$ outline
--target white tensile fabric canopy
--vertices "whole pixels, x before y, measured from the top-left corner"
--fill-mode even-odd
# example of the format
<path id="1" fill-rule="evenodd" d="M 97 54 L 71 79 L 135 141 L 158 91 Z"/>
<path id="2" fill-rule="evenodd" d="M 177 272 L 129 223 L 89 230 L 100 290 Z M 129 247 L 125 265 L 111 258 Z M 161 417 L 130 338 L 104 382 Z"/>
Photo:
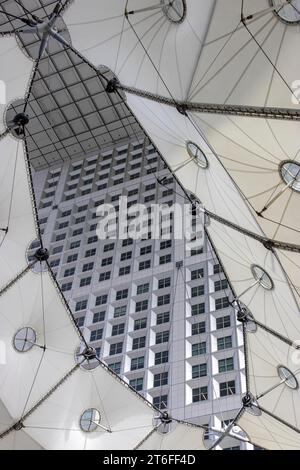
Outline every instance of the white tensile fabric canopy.
<path id="1" fill-rule="evenodd" d="M 212 213 L 207 229 L 236 294 L 239 314 L 244 314 L 244 327 L 247 342 L 246 355 L 249 359 L 247 392 L 257 398 L 258 393 L 264 395 L 262 407 L 275 415 L 250 416 L 246 411 L 240 421 L 251 440 L 267 448 L 299 448 L 298 417 L 293 408 L 299 397 L 297 373 L 299 362 L 296 355 L 300 328 L 299 305 L 300 285 L 299 200 L 300 196 L 299 81 L 300 58 L 298 53 L 300 41 L 300 0 L 219 0 L 175 1 L 172 14 L 166 8 L 166 2 L 161 1 L 162 9 L 151 0 L 137 1 L 92 2 L 88 10 L 83 1 L 75 0 L 66 13 L 65 20 L 71 34 L 73 45 L 97 67 L 104 63 L 110 67 L 127 93 L 128 104 L 184 188 L 192 192 L 203 204 L 206 211 Z M 186 149 L 189 141 L 199 146 L 194 159 Z M 290 396 L 283 406 L 280 397 L 274 406 L 274 393 Z M 206 104 L 206 112 L 201 114 L 189 103 Z M 278 354 L 274 354 L 275 342 L 282 343 L 285 351 L 278 346 Z M 282 378 L 280 367 L 286 368 L 287 376 Z M 288 386 L 291 379 L 296 387 Z M 297 428 L 292 430 L 284 422 Z M 278 390 L 275 384 L 281 381 Z M 264 348 L 260 356 L 259 347 Z"/>
<path id="2" fill-rule="evenodd" d="M 77 449 L 135 449 L 142 445 L 154 450 L 158 444 L 153 438 L 164 419 L 176 423 L 149 403 L 112 372 L 94 356 L 89 356 L 93 351 L 87 349 L 87 345 L 52 274 L 38 229 L 35 202 L 26 147 L 21 140 L 10 135 L 5 120 L 4 109 L 1 109 L 1 126 L 0 151 L 1 157 L 0 180 L 0 355 L 0 450 Z M 33 63 L 21 50 L 14 37 L 1 37 L 0 42 L 1 78 L 7 83 L 6 96 L 8 105 L 16 99 L 24 99 L 30 87 L 30 80 Z M 166 449 L 182 449 L 182 441 L 196 449 L 203 449 L 204 428 L 179 422 L 174 434 L 161 434 Z"/>

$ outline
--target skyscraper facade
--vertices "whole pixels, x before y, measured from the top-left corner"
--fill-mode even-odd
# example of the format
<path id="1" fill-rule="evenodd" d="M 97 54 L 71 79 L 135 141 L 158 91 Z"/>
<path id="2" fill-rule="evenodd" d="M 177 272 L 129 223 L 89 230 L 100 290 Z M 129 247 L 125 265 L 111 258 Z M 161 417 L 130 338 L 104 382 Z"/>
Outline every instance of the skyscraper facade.
<path id="1" fill-rule="evenodd" d="M 120 197 L 127 197 L 128 219 L 134 219 L 129 210 L 140 203 L 150 209 L 154 203 L 172 207 L 176 204 L 181 207 L 189 202 L 181 187 L 172 175 L 154 146 L 144 135 L 126 139 L 80 158 L 72 159 L 61 165 L 50 166 L 34 173 L 34 184 L 44 245 L 49 249 L 51 267 L 75 317 L 86 339 L 96 351 L 99 358 L 160 409 L 167 409 L 173 417 L 219 429 L 226 428 L 239 409 L 244 385 L 243 334 L 230 303 L 232 296 L 225 276 L 203 228 L 196 233 L 192 243 L 176 235 L 174 228 L 177 214 L 171 215 L 171 236 L 167 237 L 168 228 L 161 228 L 159 237 L 154 240 L 149 231 L 150 222 L 146 219 L 143 224 L 144 239 L 136 240 L 132 238 L 100 240 L 97 231 L 99 220 L 99 207 L 106 203 L 114 206 L 117 214 L 120 210 Z M 228 437 L 222 444 L 223 448 L 243 448 L 244 444 Z M 208 446 L 213 444 L 214 435 L 207 433 L 205 438 Z"/>

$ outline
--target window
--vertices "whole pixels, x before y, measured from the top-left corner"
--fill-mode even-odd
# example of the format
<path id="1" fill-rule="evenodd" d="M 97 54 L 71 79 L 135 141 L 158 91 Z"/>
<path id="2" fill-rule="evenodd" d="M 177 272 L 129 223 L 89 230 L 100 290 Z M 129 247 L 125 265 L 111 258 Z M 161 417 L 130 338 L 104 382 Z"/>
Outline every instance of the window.
<path id="1" fill-rule="evenodd" d="M 87 250 L 85 254 L 86 259 L 88 257 L 94 256 L 96 253 L 96 249 L 90 249 L 92 250 Z"/>
<path id="2" fill-rule="evenodd" d="M 229 382 L 220 383 L 220 397 L 223 397 L 233 395 L 237 392 L 236 391 L 235 381 L 227 381 Z"/>
<path id="3" fill-rule="evenodd" d="M 120 259 L 121 261 L 125 261 L 131 259 L 132 259 L 132 252 L 125 252 L 127 253 L 122 253 Z"/>
<path id="4" fill-rule="evenodd" d="M 201 314 L 204 314 L 205 312 L 205 303 L 201 303 L 199 304 L 193 305 L 192 308 L 192 314 L 193 316 Z"/>
<path id="5" fill-rule="evenodd" d="M 161 265 L 165 264 L 170 263 L 172 258 L 171 255 L 172 254 L 166 254 L 168 255 L 161 256 L 160 259 L 159 264 Z"/>
<path id="6" fill-rule="evenodd" d="M 215 292 L 221 291 L 222 290 L 226 290 L 228 287 L 228 283 L 226 279 L 221 280 L 217 281 L 214 284 Z"/>
<path id="7" fill-rule="evenodd" d="M 133 244 L 133 239 L 125 239 L 124 241 L 123 239 L 122 246 L 123 247 L 129 246 Z"/>
<path id="8" fill-rule="evenodd" d="M 96 323 L 101 322 L 105 320 L 105 316 L 106 312 L 104 311 L 100 311 L 102 312 L 98 312 L 94 313 L 93 318 L 93 323 Z"/>
<path id="9" fill-rule="evenodd" d="M 139 265 L 139 269 L 140 271 L 143 270 L 149 269 L 151 266 L 151 260 L 145 260 L 147 261 L 140 262 Z"/>
<path id="10" fill-rule="evenodd" d="M 63 250 L 63 246 L 61 246 L 53 248 L 53 252 L 51 253 L 55 254 L 58 254 L 62 252 Z"/>
<path id="11" fill-rule="evenodd" d="M 114 312 L 114 318 L 116 318 L 126 315 L 127 308 L 126 304 L 125 306 L 115 307 Z"/>
<path id="12" fill-rule="evenodd" d="M 89 286 L 91 283 L 92 278 L 90 277 L 85 278 L 81 279 L 80 283 L 80 287 L 82 287 Z"/>
<path id="13" fill-rule="evenodd" d="M 58 229 L 60 229 L 58 230 L 63 229 L 69 226 L 69 222 L 64 222 L 60 224 L 59 223 Z"/>
<path id="14" fill-rule="evenodd" d="M 96 297 L 96 301 L 95 304 L 96 306 L 103 305 L 107 303 L 107 298 L 108 298 L 107 294 L 106 294 Z"/>
<path id="15" fill-rule="evenodd" d="M 113 259 L 114 258 L 110 257 L 108 258 L 104 258 L 102 261 L 101 265 L 102 267 L 112 265 Z"/>
<path id="16" fill-rule="evenodd" d="M 205 387 L 201 387 L 193 389 L 192 392 L 192 399 L 193 403 L 199 402 L 202 401 L 206 401 L 208 398 L 208 389 L 205 385 Z"/>
<path id="17" fill-rule="evenodd" d="M 100 273 L 99 280 L 99 282 L 103 282 L 110 279 L 111 275 L 111 273 L 109 270 L 108 272 Z"/>
<path id="18" fill-rule="evenodd" d="M 158 285 L 158 289 L 161 289 L 166 288 L 171 286 L 171 279 L 170 277 L 168 278 L 160 279 Z"/>
<path id="19" fill-rule="evenodd" d="M 87 241 L 87 244 L 92 244 L 97 242 L 98 241 L 98 237 L 96 236 L 91 236 L 93 237 L 89 237 Z"/>
<path id="20" fill-rule="evenodd" d="M 167 351 L 162 351 L 155 354 L 155 365 L 158 365 L 163 364 L 168 362 L 169 358 L 169 352 Z"/>
<path id="21" fill-rule="evenodd" d="M 134 331 L 143 329 L 147 327 L 147 318 L 141 318 L 143 319 L 139 319 L 135 320 L 134 325 Z"/>
<path id="22" fill-rule="evenodd" d="M 201 323 L 196 323 L 192 325 L 192 334 L 193 336 L 205 333 L 206 331 L 206 323 L 204 322 L 199 322 Z"/>
<path id="23" fill-rule="evenodd" d="M 160 296 L 158 297 L 157 306 L 160 306 L 170 304 L 170 294 L 165 294 L 167 295 Z"/>
<path id="24" fill-rule="evenodd" d="M 156 344 L 159 344 L 164 343 L 169 341 L 169 331 L 166 331 L 162 332 L 158 332 L 156 335 Z"/>
<path id="25" fill-rule="evenodd" d="M 112 244 L 105 245 L 103 249 L 103 252 L 106 252 L 114 250 L 115 245 L 113 244 L 115 243 L 110 243 Z"/>
<path id="26" fill-rule="evenodd" d="M 141 337 L 137 338 L 134 338 L 133 341 L 132 346 L 132 350 L 135 350 L 140 349 L 145 347 L 146 343 L 146 337 Z"/>
<path id="27" fill-rule="evenodd" d="M 83 205 L 85 206 L 78 207 L 78 213 L 80 213 L 86 211 L 88 209 L 88 205 Z"/>
<path id="28" fill-rule="evenodd" d="M 112 355 L 121 354 L 122 352 L 123 346 L 123 342 L 121 342 L 119 343 L 111 344 L 110 349 L 110 355 Z"/>
<path id="29" fill-rule="evenodd" d="M 200 268 L 201 269 L 193 270 L 191 273 L 191 280 L 195 280 L 202 279 L 204 276 L 204 269 Z"/>
<path id="30" fill-rule="evenodd" d="M 233 357 L 229 357 L 229 358 L 222 359 L 218 361 L 219 374 L 220 373 L 222 373 L 232 371 L 234 370 L 234 359 Z"/>
<path id="31" fill-rule="evenodd" d="M 214 270 L 214 274 L 219 274 L 223 272 L 223 271 L 220 265 L 219 264 L 215 264 L 217 265 L 214 265 L 213 272 Z"/>
<path id="32" fill-rule="evenodd" d="M 206 342 L 200 342 L 202 343 L 197 343 L 192 345 L 192 357 L 201 355 L 206 354 Z"/>
<path id="33" fill-rule="evenodd" d="M 92 270 L 94 267 L 94 263 L 87 263 L 89 264 L 84 264 L 82 270 L 82 272 L 86 272 Z"/>
<path id="34" fill-rule="evenodd" d="M 138 378 L 130 380 L 129 384 L 134 390 L 139 391 L 143 390 L 143 378 Z"/>
<path id="35" fill-rule="evenodd" d="M 227 337 L 218 338 L 217 341 L 217 347 L 218 351 L 221 350 L 232 348 L 232 338 L 231 336 L 227 336 Z"/>
<path id="36" fill-rule="evenodd" d="M 77 261 L 78 257 L 78 254 L 74 254 L 70 256 L 68 256 L 67 261 L 67 263 L 69 263 Z"/>
<path id="37" fill-rule="evenodd" d="M 64 218 L 62 217 L 67 217 L 71 215 L 72 211 L 71 210 L 67 210 L 69 211 L 62 212 L 61 217 Z"/>
<path id="38" fill-rule="evenodd" d="M 128 297 L 128 289 L 122 289 L 124 290 L 117 291 L 116 294 L 116 300 L 120 300 L 125 299 Z"/>
<path id="39" fill-rule="evenodd" d="M 108 366 L 114 373 L 119 374 L 120 374 L 121 370 L 121 362 L 118 362 L 114 363 L 108 364 Z"/>
<path id="40" fill-rule="evenodd" d="M 144 310 L 147 310 L 148 308 L 148 300 L 142 300 L 144 301 L 136 302 L 136 305 L 135 312 L 140 312 Z"/>
<path id="41" fill-rule="evenodd" d="M 81 310 L 85 310 L 87 307 L 87 305 L 88 301 L 86 300 L 81 300 L 83 301 L 78 301 L 76 304 L 75 310 L 76 312 Z"/>
<path id="42" fill-rule="evenodd" d="M 138 286 L 137 289 L 137 295 L 143 294 L 144 293 L 148 293 L 149 291 L 149 283 L 145 284 L 143 284 Z"/>
<path id="43" fill-rule="evenodd" d="M 100 330 L 95 330 L 91 332 L 90 339 L 91 342 L 98 341 L 102 339 L 103 335 L 103 329 L 98 329 Z"/>
<path id="44" fill-rule="evenodd" d="M 76 225 L 77 224 L 83 223 L 85 220 L 85 216 L 84 216 L 82 217 L 81 217 L 75 220 L 74 224 Z"/>
<path id="45" fill-rule="evenodd" d="M 50 262 L 50 267 L 53 268 L 59 266 L 60 262 L 60 260 L 58 259 L 56 260 L 54 260 Z"/>
<path id="46" fill-rule="evenodd" d="M 162 241 L 160 244 L 160 248 L 161 250 L 169 248 L 173 247 L 172 246 L 172 240 L 165 240 L 167 241 Z"/>
<path id="47" fill-rule="evenodd" d="M 112 336 L 115 336 L 119 335 L 124 334 L 125 329 L 125 325 L 123 322 L 122 324 L 114 325 L 112 329 Z"/>
<path id="48" fill-rule="evenodd" d="M 73 249 L 79 248 L 81 243 L 80 241 L 78 241 L 70 243 L 70 247 L 71 251 Z"/>
<path id="49" fill-rule="evenodd" d="M 202 254 L 203 254 L 203 248 L 195 248 L 197 249 L 192 249 L 191 252 L 191 256 L 196 256 Z"/>
<path id="50" fill-rule="evenodd" d="M 72 282 L 67 283 L 63 284 L 61 288 L 62 290 L 62 292 L 66 292 L 72 289 Z"/>
<path id="51" fill-rule="evenodd" d="M 144 247 L 140 249 L 140 256 L 147 255 L 145 254 L 150 254 L 152 251 L 152 246 L 150 245 L 151 246 Z"/>
<path id="52" fill-rule="evenodd" d="M 153 386 L 154 388 L 157 387 L 163 386 L 168 384 L 168 372 L 164 372 L 162 373 L 156 374 L 154 375 Z"/>
<path id="53" fill-rule="evenodd" d="M 162 410 L 167 408 L 168 404 L 168 396 L 166 395 L 161 395 L 163 396 L 154 397 L 153 400 L 153 405 L 158 409 Z"/>
<path id="54" fill-rule="evenodd" d="M 195 379 L 208 376 L 207 375 L 207 364 L 206 363 L 200 364 L 199 364 L 192 366 L 192 379 Z"/>
<path id="55" fill-rule="evenodd" d="M 230 327 L 231 325 L 231 317 L 229 316 L 225 316 L 216 319 L 216 324 L 217 330 L 218 330 Z"/>
<path id="56" fill-rule="evenodd" d="M 121 276 L 130 274 L 131 267 L 129 266 L 125 266 L 127 267 L 123 267 L 119 269 L 119 276 Z"/>
<path id="57" fill-rule="evenodd" d="M 142 369 L 144 368 L 144 356 L 141 357 L 135 358 L 134 357 L 131 361 L 131 371 Z"/>
<path id="58" fill-rule="evenodd" d="M 216 299 L 215 304 L 215 309 L 218 310 L 226 308 L 230 305 L 228 297 L 223 297 L 225 298 Z"/>
<path id="59" fill-rule="evenodd" d="M 197 286 L 192 288 L 191 292 L 191 296 L 194 297 L 196 297 L 204 295 L 205 291 L 204 285 L 200 285 L 202 286 Z"/>
<path id="60" fill-rule="evenodd" d="M 164 323 L 168 323 L 170 320 L 170 313 L 168 312 L 163 312 L 165 313 L 161 313 L 157 315 L 157 325 L 164 324 Z"/>
<path id="61" fill-rule="evenodd" d="M 66 269 L 64 273 L 64 277 L 66 277 L 73 276 L 75 272 L 75 266 L 74 268 Z"/>

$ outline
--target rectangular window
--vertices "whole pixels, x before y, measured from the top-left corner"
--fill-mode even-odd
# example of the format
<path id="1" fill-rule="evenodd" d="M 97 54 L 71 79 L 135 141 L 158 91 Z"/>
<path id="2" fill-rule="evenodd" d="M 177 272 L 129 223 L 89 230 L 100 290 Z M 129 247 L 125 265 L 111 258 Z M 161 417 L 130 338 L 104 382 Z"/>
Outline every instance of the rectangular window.
<path id="1" fill-rule="evenodd" d="M 100 330 L 95 330 L 91 332 L 90 339 L 91 342 L 98 341 L 102 339 L 103 335 L 103 329 L 98 329 Z"/>
<path id="2" fill-rule="evenodd" d="M 169 331 L 166 331 L 162 332 L 158 332 L 156 335 L 156 344 L 158 344 L 165 343 L 169 341 Z"/>
<path id="3" fill-rule="evenodd" d="M 200 364 L 199 364 L 192 366 L 192 379 L 195 379 L 208 376 L 207 375 L 207 364 L 206 363 Z"/>
<path id="4" fill-rule="evenodd" d="M 162 372 L 164 373 L 156 374 L 154 376 L 153 385 L 154 389 L 156 387 L 160 387 L 168 384 L 168 372 Z"/>
<path id="5" fill-rule="evenodd" d="M 145 347 L 146 343 L 146 337 L 141 337 L 137 338 L 134 338 L 133 341 L 132 346 L 132 350 L 135 350 L 140 349 Z"/>
<path id="6" fill-rule="evenodd" d="M 119 269 L 119 276 L 122 276 L 130 274 L 131 267 L 129 266 L 125 266 L 127 267 L 123 267 Z"/>
<path id="7" fill-rule="evenodd" d="M 70 243 L 70 247 L 71 251 L 73 249 L 79 248 L 81 244 L 81 242 L 79 241 L 74 242 Z"/>
<path id="8" fill-rule="evenodd" d="M 205 294 L 205 289 L 204 285 L 200 285 L 202 286 L 197 286 L 192 288 L 191 293 L 192 298 L 195 297 L 201 296 Z"/>
<path id="9" fill-rule="evenodd" d="M 112 329 L 112 336 L 115 336 L 124 334 L 125 329 L 125 325 L 123 322 L 122 324 L 114 325 Z"/>
<path id="10" fill-rule="evenodd" d="M 160 250 L 167 249 L 167 248 L 171 248 L 172 246 L 172 240 L 165 240 L 167 241 L 162 241 L 160 244 Z"/>
<path id="11" fill-rule="evenodd" d="M 74 254 L 69 256 L 68 255 L 67 262 L 67 263 L 76 262 L 78 259 L 78 254 Z"/>
<path id="12" fill-rule="evenodd" d="M 220 265 L 219 264 L 215 264 L 217 265 L 214 265 L 214 274 L 219 274 L 223 272 L 223 271 Z"/>
<path id="13" fill-rule="evenodd" d="M 106 312 L 104 311 L 100 311 L 102 312 L 98 312 L 94 313 L 93 318 L 93 323 L 96 323 L 101 322 L 105 320 L 105 316 Z"/>
<path id="14" fill-rule="evenodd" d="M 96 252 L 96 249 L 90 249 L 92 250 L 87 250 L 85 253 L 85 257 L 87 258 L 93 256 L 95 256 Z"/>
<path id="15" fill-rule="evenodd" d="M 121 354 L 123 349 L 123 342 L 118 343 L 112 344 L 111 343 L 110 350 L 110 355 L 112 355 Z"/>
<path id="16" fill-rule="evenodd" d="M 217 347 L 218 351 L 227 349 L 232 348 L 232 338 L 231 336 L 227 336 L 227 337 L 218 338 L 217 341 Z"/>
<path id="17" fill-rule="evenodd" d="M 226 279 L 224 279 L 222 280 L 216 281 L 214 284 L 215 293 L 216 292 L 223 290 L 226 290 L 228 287 L 228 283 Z"/>
<path id="18" fill-rule="evenodd" d="M 157 306 L 160 306 L 170 304 L 170 294 L 165 294 L 167 295 L 160 296 L 158 297 Z"/>
<path id="19" fill-rule="evenodd" d="M 163 312 L 165 313 L 161 313 L 157 315 L 157 325 L 164 324 L 164 323 L 168 323 L 170 320 L 170 313 L 168 312 Z"/>
<path id="20" fill-rule="evenodd" d="M 97 297 L 96 298 L 95 306 L 103 305 L 107 303 L 107 298 L 108 298 L 107 294 L 102 295 Z"/>
<path id="21" fill-rule="evenodd" d="M 147 318 L 141 318 L 143 319 L 139 319 L 135 320 L 134 325 L 134 329 L 135 331 L 143 329 L 147 327 Z"/>
<path id="22" fill-rule="evenodd" d="M 134 390 L 138 391 L 142 391 L 143 389 L 143 378 L 138 378 L 130 380 L 129 384 Z"/>
<path id="23" fill-rule="evenodd" d="M 206 323 L 204 322 L 199 322 L 201 323 L 196 323 L 192 325 L 192 334 L 193 336 L 205 333 L 206 331 Z"/>
<path id="24" fill-rule="evenodd" d="M 204 275 L 204 269 L 200 268 L 201 269 L 193 270 L 191 273 L 191 280 L 194 280 L 203 279 Z"/>
<path id="25" fill-rule="evenodd" d="M 141 357 L 135 358 L 134 357 L 131 361 L 131 371 L 139 370 L 144 368 L 144 356 Z"/>
<path id="26" fill-rule="evenodd" d="M 86 272 L 92 270 L 93 270 L 94 266 L 94 263 L 86 263 L 88 264 L 84 264 L 82 270 L 82 272 Z"/>
<path id="27" fill-rule="evenodd" d="M 158 289 L 163 289 L 171 286 L 171 279 L 170 277 L 168 278 L 160 279 L 158 285 Z"/>
<path id="28" fill-rule="evenodd" d="M 201 355 L 206 354 L 206 342 L 200 342 L 202 343 L 197 343 L 192 345 L 192 357 Z"/>
<path id="29" fill-rule="evenodd" d="M 203 314 L 205 313 L 205 303 L 201 303 L 199 304 L 193 305 L 192 308 L 192 316 Z"/>
<path id="30" fill-rule="evenodd" d="M 125 299 L 128 297 L 128 289 L 122 289 L 124 290 L 117 291 L 116 294 L 116 300 L 120 300 Z"/>
<path id="31" fill-rule="evenodd" d="M 76 303 L 75 310 L 77 312 L 83 310 L 85 310 L 87 307 L 88 300 L 81 300 L 83 301 L 79 301 Z"/>
<path id="32" fill-rule="evenodd" d="M 120 260 L 122 261 L 126 261 L 127 260 L 132 259 L 132 252 L 128 252 L 121 254 Z"/>
<path id="33" fill-rule="evenodd" d="M 215 309 L 218 310 L 220 310 L 229 307 L 230 305 L 228 297 L 223 297 L 225 298 L 216 299 L 215 302 Z"/>
<path id="34" fill-rule="evenodd" d="M 103 267 L 107 266 L 112 265 L 113 259 L 112 257 L 108 257 L 110 258 L 106 258 L 102 260 L 101 266 Z"/>
<path id="35" fill-rule="evenodd" d="M 103 252 L 108 252 L 114 250 L 115 245 L 113 244 L 115 243 L 110 243 L 112 244 L 105 245 L 103 249 Z"/>
<path id="36" fill-rule="evenodd" d="M 171 254 L 166 254 L 168 255 L 161 256 L 160 259 L 159 264 L 161 265 L 166 264 L 171 262 L 172 258 Z"/>
<path id="37" fill-rule="evenodd" d="M 235 381 L 227 381 L 229 382 L 220 383 L 220 397 L 230 396 L 235 394 L 236 392 L 236 390 Z"/>
<path id="38" fill-rule="evenodd" d="M 64 277 L 66 277 L 73 276 L 75 272 L 75 266 L 74 268 L 66 269 L 64 273 Z"/>
<path id="39" fill-rule="evenodd" d="M 162 351 L 155 354 L 155 365 L 158 365 L 163 364 L 168 362 L 169 358 L 169 352 L 167 351 Z"/>
<path id="40" fill-rule="evenodd" d="M 99 282 L 103 282 L 110 279 L 111 275 L 111 273 L 109 270 L 108 272 L 100 273 L 99 280 Z"/>
<path id="41" fill-rule="evenodd" d="M 68 283 L 66 283 L 62 285 L 62 292 L 66 292 L 71 290 L 72 288 L 72 282 Z"/>
<path id="42" fill-rule="evenodd" d="M 82 287 L 89 286 L 91 283 L 92 278 L 90 277 L 85 278 L 81 279 L 80 283 L 80 287 Z"/>
<path id="43" fill-rule="evenodd" d="M 149 269 L 151 266 L 151 260 L 145 260 L 147 261 L 140 262 L 139 265 L 139 269 L 140 271 L 143 270 Z"/>
<path id="44" fill-rule="evenodd" d="M 125 306 L 115 307 L 114 312 L 114 318 L 116 318 L 126 315 L 127 308 L 126 304 Z"/>
<path id="45" fill-rule="evenodd" d="M 193 403 L 198 403 L 196 402 L 204 401 L 208 400 L 208 389 L 205 385 L 205 387 L 201 387 L 193 389 L 192 392 L 192 399 Z"/>
<path id="46" fill-rule="evenodd" d="M 145 254 L 150 254 L 152 251 L 152 246 L 146 246 L 148 247 L 144 247 L 140 249 L 140 256 L 147 255 Z"/>
<path id="47" fill-rule="evenodd" d="M 223 373 L 231 371 L 235 370 L 234 369 L 234 359 L 233 357 L 229 357 L 229 358 L 222 359 L 218 361 L 218 363 L 219 373 Z"/>
<path id="48" fill-rule="evenodd" d="M 229 316 L 225 316 L 216 319 L 216 324 L 217 330 L 218 330 L 230 327 L 231 325 L 231 317 Z"/>
<path id="49" fill-rule="evenodd" d="M 161 395 L 163 396 L 154 397 L 153 400 L 153 405 L 157 408 L 161 410 L 166 409 L 168 406 L 168 396 L 166 395 Z"/>
<path id="50" fill-rule="evenodd" d="M 121 370 L 121 362 L 118 362 L 114 363 L 108 364 L 108 366 L 114 373 L 119 374 L 120 374 Z"/>
<path id="51" fill-rule="evenodd" d="M 149 284 L 147 283 L 148 284 L 143 284 L 138 286 L 137 289 L 137 295 L 143 294 L 144 293 L 148 293 L 149 291 Z"/>
<path id="52" fill-rule="evenodd" d="M 136 314 L 138 312 L 144 311 L 142 310 L 147 310 L 148 308 L 148 300 L 142 300 L 144 301 L 136 302 L 136 306 L 135 310 Z"/>

